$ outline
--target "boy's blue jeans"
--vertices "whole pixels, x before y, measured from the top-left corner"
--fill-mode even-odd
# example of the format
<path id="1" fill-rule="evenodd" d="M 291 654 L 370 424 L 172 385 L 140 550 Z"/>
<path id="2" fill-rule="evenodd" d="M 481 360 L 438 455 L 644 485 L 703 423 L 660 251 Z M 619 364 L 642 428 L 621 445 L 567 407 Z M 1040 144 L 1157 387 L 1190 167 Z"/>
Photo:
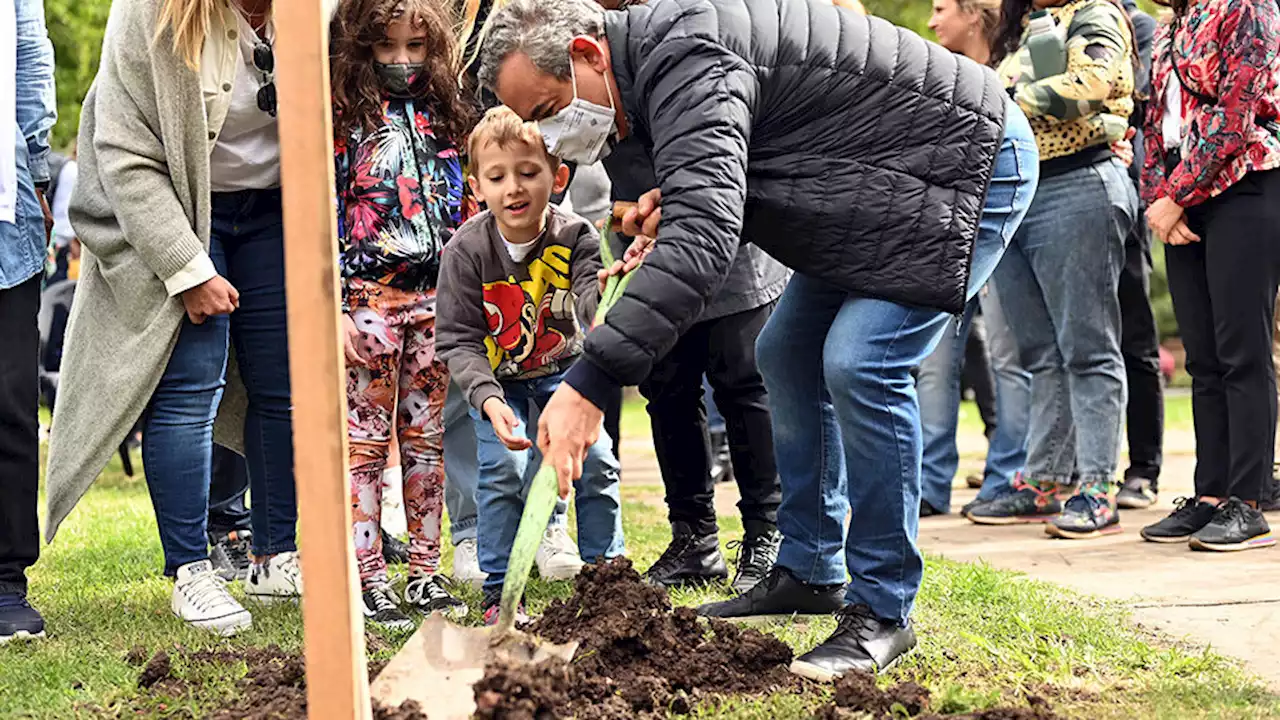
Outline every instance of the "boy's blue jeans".
<path id="1" fill-rule="evenodd" d="M 503 584 L 510 554 L 521 518 L 530 484 L 539 467 L 535 448 L 521 451 L 511 451 L 497 438 L 489 419 L 473 407 L 470 411 L 474 423 L 478 450 L 479 480 L 475 495 L 478 512 L 478 557 L 481 571 L 488 574 L 483 586 L 486 593 L 500 589 Z M 602 430 L 599 439 L 588 451 L 581 477 L 575 484 L 579 552 L 584 561 L 594 562 L 619 556 L 625 552 L 619 487 L 620 471 L 608 434 Z M 536 426 L 529 423 L 531 414 L 541 409 L 560 385 L 562 374 L 529 380 L 502 382 L 505 400 L 520 422 L 517 431 L 536 443 Z"/>
<path id="2" fill-rule="evenodd" d="M 921 458 L 920 412 L 911 371 L 936 347 L 949 318 L 944 312 L 856 295 L 797 272 L 757 341 L 758 360 L 769 392 L 782 494 L 777 523 L 784 538 L 777 563 L 808 584 L 837 584 L 852 576 L 846 595 L 848 602 L 866 604 L 878 618 L 905 624 L 922 580 L 923 559 L 916 545 L 919 515 Z M 973 257 L 968 295 L 973 298 L 992 273 L 1032 201 L 1039 171 L 1035 140 L 1022 112 L 1010 103 L 1006 132 L 985 204 Z M 849 510 L 853 514 L 846 533 L 843 522 Z"/>

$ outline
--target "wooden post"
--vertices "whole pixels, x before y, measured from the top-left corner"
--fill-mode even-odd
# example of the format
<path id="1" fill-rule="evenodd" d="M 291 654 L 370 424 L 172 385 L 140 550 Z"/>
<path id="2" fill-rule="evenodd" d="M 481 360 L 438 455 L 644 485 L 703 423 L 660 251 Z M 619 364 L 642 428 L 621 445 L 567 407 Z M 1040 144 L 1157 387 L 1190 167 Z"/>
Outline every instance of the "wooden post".
<path id="1" fill-rule="evenodd" d="M 303 612 L 309 717 L 366 720 L 371 717 L 363 631 L 352 537 L 347 469 L 345 370 L 340 350 L 339 289 L 336 256 L 333 159 L 328 62 L 328 16 L 319 0 L 275 0 L 275 63 L 278 88 L 286 270 L 295 457 L 304 585 Z"/>

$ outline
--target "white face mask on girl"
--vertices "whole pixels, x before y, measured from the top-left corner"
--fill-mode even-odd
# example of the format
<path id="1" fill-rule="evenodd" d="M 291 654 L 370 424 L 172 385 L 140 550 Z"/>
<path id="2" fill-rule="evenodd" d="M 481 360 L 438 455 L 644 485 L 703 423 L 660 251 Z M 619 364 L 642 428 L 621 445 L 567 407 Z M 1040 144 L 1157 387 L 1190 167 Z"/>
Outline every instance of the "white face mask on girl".
<path id="1" fill-rule="evenodd" d="M 563 160 L 583 164 L 592 164 L 606 157 L 610 149 L 607 142 L 614 130 L 615 112 L 611 89 L 606 82 L 610 106 L 604 107 L 578 97 L 574 65 L 571 59 L 570 65 L 574 96 L 572 102 L 551 117 L 538 121 L 538 126 L 550 154 Z"/>

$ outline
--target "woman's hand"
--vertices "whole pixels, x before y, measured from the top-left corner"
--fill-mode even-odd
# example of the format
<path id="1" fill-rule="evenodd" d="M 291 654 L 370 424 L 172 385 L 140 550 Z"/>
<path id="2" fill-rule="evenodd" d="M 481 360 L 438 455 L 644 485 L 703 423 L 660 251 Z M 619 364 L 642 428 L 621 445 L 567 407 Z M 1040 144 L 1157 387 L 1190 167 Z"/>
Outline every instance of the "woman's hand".
<path id="1" fill-rule="evenodd" d="M 519 422 L 511 408 L 501 399 L 495 396 L 487 399 L 483 405 L 483 411 L 488 418 L 498 439 L 509 449 L 515 451 L 524 450 L 529 448 L 533 445 L 528 438 L 516 434 Z"/>
<path id="2" fill-rule="evenodd" d="M 218 274 L 209 280 L 182 293 L 182 300 L 188 316 L 193 324 L 202 324 L 208 317 L 233 313 L 239 306 L 239 293 L 226 279 Z"/>
<path id="3" fill-rule="evenodd" d="M 1167 236 L 1165 236 L 1164 241 L 1167 245 L 1186 245 L 1191 243 L 1200 241 L 1200 237 L 1192 232 L 1187 225 L 1184 218 L 1177 223 Z"/>
<path id="4" fill-rule="evenodd" d="M 342 318 L 343 339 L 345 359 L 348 365 L 367 367 L 369 362 L 360 354 L 358 344 L 360 333 L 356 326 L 352 317 L 349 313 L 343 313 Z"/>
<path id="5" fill-rule="evenodd" d="M 1136 133 L 1135 129 L 1131 127 L 1126 131 L 1125 137 L 1112 143 L 1110 147 L 1114 155 L 1127 167 L 1131 167 L 1134 160 L 1134 148 L 1131 142 Z"/>
<path id="6" fill-rule="evenodd" d="M 1149 228 L 1154 232 L 1159 239 L 1168 244 L 1184 244 L 1200 240 L 1187 229 L 1183 220 L 1185 215 L 1184 209 L 1167 196 L 1158 199 L 1147 208 L 1146 215 Z M 1181 221 L 1182 226 L 1177 235 L 1172 235 Z"/>
<path id="7" fill-rule="evenodd" d="M 654 238 L 658 237 L 658 229 L 661 219 L 661 189 L 655 188 L 641 195 L 637 203 L 615 203 L 613 210 L 614 216 L 622 220 L 622 229 L 625 234 L 631 236 L 643 235 Z"/>

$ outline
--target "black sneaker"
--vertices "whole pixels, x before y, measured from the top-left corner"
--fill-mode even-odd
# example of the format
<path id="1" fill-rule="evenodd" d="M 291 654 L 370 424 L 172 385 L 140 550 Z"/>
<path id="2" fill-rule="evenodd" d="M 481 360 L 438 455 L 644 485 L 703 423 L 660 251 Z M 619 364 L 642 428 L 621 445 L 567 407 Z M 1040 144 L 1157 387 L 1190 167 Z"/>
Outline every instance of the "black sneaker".
<path id="1" fill-rule="evenodd" d="M 429 615 L 434 612 L 440 612 L 450 619 L 460 620 L 468 614 L 468 606 L 455 597 L 447 590 L 444 580 L 439 575 L 411 575 L 404 591 L 405 603 L 424 615 Z"/>
<path id="2" fill-rule="evenodd" d="M 1270 482 L 1264 488 L 1263 495 L 1259 502 L 1259 509 L 1263 512 L 1280 512 L 1280 473 L 1273 471 L 1273 476 Z"/>
<path id="3" fill-rule="evenodd" d="M 1191 536 L 1189 544 L 1192 549 L 1197 550 L 1226 552 L 1265 548 L 1275 545 L 1276 541 L 1263 514 L 1236 497 L 1232 497 L 1217 507 L 1214 517 L 1206 526 Z"/>
<path id="4" fill-rule="evenodd" d="M 728 571 L 719 549 L 717 534 L 695 535 L 686 523 L 674 522 L 672 541 L 660 557 L 644 574 L 644 579 L 651 584 L 672 587 L 687 584 L 722 583 L 728 576 Z"/>
<path id="5" fill-rule="evenodd" d="M 389 564 L 408 564 L 410 555 L 408 543 L 400 540 L 383 529 L 381 530 L 382 538 L 382 553 L 385 561 Z"/>
<path id="6" fill-rule="evenodd" d="M 850 605 L 837 612 L 838 624 L 832 636 L 807 653 L 794 660 L 790 667 L 791 673 L 820 682 L 830 682 L 847 672 L 860 671 L 875 674 L 886 672 L 917 644 L 916 635 L 910 623 L 905 627 L 898 626 L 897 622 L 878 619 L 866 605 Z"/>
<path id="7" fill-rule="evenodd" d="M 811 585 L 800 582 L 786 569 L 776 565 L 764 578 L 746 593 L 730 600 L 706 604 L 697 608 L 697 613 L 702 616 L 741 620 L 746 619 L 759 619 L 797 615 L 822 615 L 832 613 L 844 606 L 844 585 Z"/>
<path id="8" fill-rule="evenodd" d="M 1031 486 L 1023 484 L 1014 491 L 971 508 L 964 516 L 976 524 L 989 525 L 1006 525 L 1048 522 L 1061 513 L 1062 505 L 1054 491 L 1041 491 Z"/>
<path id="9" fill-rule="evenodd" d="M 399 600 L 390 586 L 386 583 L 368 587 L 362 594 L 365 618 L 369 622 L 394 631 L 403 632 L 415 629 L 415 625 L 411 618 L 402 611 L 399 606 Z"/>
<path id="10" fill-rule="evenodd" d="M 45 637 L 45 624 L 41 614 L 29 604 L 25 595 L 17 593 L 0 594 L 0 645 L 19 639 L 37 639 Z"/>
<path id="11" fill-rule="evenodd" d="M 227 582 L 244 581 L 248 578 L 251 562 L 250 556 L 252 532 L 248 530 L 232 531 L 215 539 L 211 544 L 209 558 L 217 575 Z"/>
<path id="12" fill-rule="evenodd" d="M 939 510 L 935 508 L 929 503 L 921 499 L 919 513 L 919 517 L 923 518 L 925 517 L 940 516 L 948 514 L 948 512 Z"/>
<path id="13" fill-rule="evenodd" d="M 734 480 L 734 475 L 727 433 L 711 433 L 712 463 L 710 473 L 713 483 L 729 482 Z"/>
<path id="14" fill-rule="evenodd" d="M 1068 499 L 1058 517 L 1052 519 L 1045 527 L 1046 535 L 1064 539 L 1092 539 L 1121 532 L 1119 512 L 1105 494 L 1080 493 Z"/>
<path id="15" fill-rule="evenodd" d="M 1185 543 L 1194 534 L 1205 527 L 1213 518 L 1217 508 L 1209 503 L 1200 502 L 1197 498 L 1189 497 L 1175 500 L 1175 509 L 1165 518 L 1154 524 L 1144 527 L 1140 532 L 1141 537 L 1147 541 L 1159 543 Z"/>
<path id="16" fill-rule="evenodd" d="M 1157 502 L 1157 492 L 1155 482 L 1150 479 L 1142 477 L 1126 478 L 1116 497 L 1116 504 L 1122 509 L 1147 509 Z"/>
<path id="17" fill-rule="evenodd" d="M 729 549 L 739 549 L 739 555 L 735 561 L 736 569 L 731 585 L 734 592 L 740 595 L 747 592 L 765 578 L 776 562 L 782 538 L 781 532 L 774 530 L 746 538 L 741 542 L 735 541 L 728 544 Z"/>

